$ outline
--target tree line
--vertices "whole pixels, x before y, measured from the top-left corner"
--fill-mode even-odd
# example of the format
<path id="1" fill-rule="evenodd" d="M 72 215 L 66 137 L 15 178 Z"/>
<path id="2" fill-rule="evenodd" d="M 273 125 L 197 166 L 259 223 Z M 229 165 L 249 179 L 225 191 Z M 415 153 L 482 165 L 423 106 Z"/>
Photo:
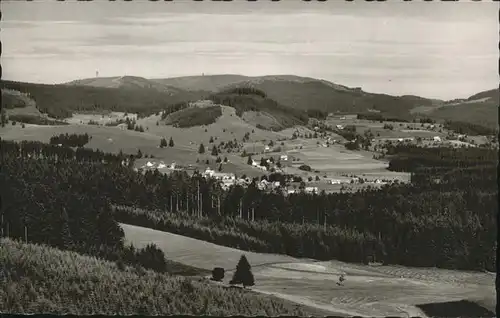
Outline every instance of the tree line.
<path id="1" fill-rule="evenodd" d="M 477 124 L 470 123 L 466 122 L 455 121 L 445 120 L 444 127 L 449 130 L 455 131 L 455 132 L 460 134 L 475 135 L 498 135 L 498 130 L 493 129 Z"/>
<path id="2" fill-rule="evenodd" d="M 261 90 L 246 90 L 245 88 L 241 88 L 245 93 L 239 93 L 238 89 L 219 92 L 211 95 L 209 98 L 213 103 L 228 106 L 235 108 L 237 116 L 241 117 L 245 111 L 264 111 L 268 112 L 276 118 L 283 127 L 290 127 L 297 124 L 306 125 L 308 122 L 308 116 L 307 112 L 284 106 L 272 99 L 265 96 L 265 93 L 261 94 Z"/>
<path id="3" fill-rule="evenodd" d="M 85 145 L 89 142 L 91 138 L 87 133 L 83 134 L 71 134 L 65 133 L 67 134 L 61 134 L 51 137 L 49 143 L 53 145 L 58 145 L 60 144 L 69 147 L 82 147 Z"/>
<path id="4" fill-rule="evenodd" d="M 413 162 L 420 162 L 421 169 L 412 170 L 412 184 L 386 185 L 379 189 L 367 188 L 353 193 L 309 194 L 302 192 L 286 195 L 279 188 L 270 192 L 258 190 L 255 181 L 246 188 L 236 185 L 224 191 L 216 180 L 203 178 L 199 173 L 189 176 L 183 172 L 164 175 L 156 171 L 147 171 L 143 174 L 135 172 L 123 162 L 128 157 L 123 154 L 104 160 L 105 154 L 93 152 L 83 156 L 69 148 L 38 144 L 28 150 L 16 143 L 3 141 L 1 151 L 9 157 L 16 158 L 22 154 L 32 156 L 27 162 L 51 175 L 50 179 L 77 197 L 68 196 L 66 205 L 79 205 L 77 196 L 90 196 L 87 211 L 100 202 L 90 203 L 96 195 L 115 205 L 138 208 L 145 212 L 121 210 L 111 213 L 99 205 L 104 212 L 121 222 L 152 227 L 190 236 L 200 236 L 215 243 L 254 250 L 327 260 L 334 258 L 347 261 L 363 262 L 372 257 L 394 264 L 464 269 L 491 270 L 495 267 L 495 217 L 498 210 L 495 166 L 490 161 L 497 157 L 486 151 L 469 153 L 472 149 L 444 149 L 423 150 L 423 157 L 427 152 L 435 152 L 433 160 L 443 160 L 442 169 L 433 168 L 434 161 L 424 160 L 417 156 L 421 149 L 407 148 L 416 155 Z M 31 180 L 36 173 L 23 173 L 16 170 L 11 175 L 21 180 Z M 20 165 L 12 158 L 3 170 L 9 171 Z M 393 154 L 393 163 L 406 153 L 398 147 Z M 45 155 L 43 160 L 34 160 L 47 151 L 51 149 L 52 155 Z M 468 162 L 468 165 L 452 165 L 446 162 Z M 56 194 L 59 188 L 46 188 Z M 65 206 L 60 200 L 52 206 Z M 15 203 L 22 208 L 24 200 Z M 30 210 L 37 211 L 36 204 Z M 58 173 L 52 173 L 56 166 Z M 50 198 L 49 193 L 41 194 Z"/>
<path id="5" fill-rule="evenodd" d="M 75 85 L 53 85 L 29 83 L 10 81 L 2 81 L 0 87 L 22 92 L 28 94 L 36 103 L 38 109 L 52 117 L 58 119 L 70 117 L 73 112 L 84 111 L 96 111 L 100 110 L 121 111 L 133 113 L 137 113 L 140 117 L 148 116 L 162 110 L 172 104 L 193 100 L 203 99 L 205 92 L 189 91 L 180 91 L 174 94 L 153 89 L 146 88 L 142 89 L 110 88 Z"/>

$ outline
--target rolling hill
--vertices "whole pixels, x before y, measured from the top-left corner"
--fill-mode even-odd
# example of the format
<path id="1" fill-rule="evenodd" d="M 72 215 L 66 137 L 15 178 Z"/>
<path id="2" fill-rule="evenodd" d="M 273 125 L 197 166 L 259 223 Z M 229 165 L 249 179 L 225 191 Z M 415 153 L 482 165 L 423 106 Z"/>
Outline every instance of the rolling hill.
<path id="1" fill-rule="evenodd" d="M 376 94 L 364 92 L 361 88 L 351 88 L 324 80 L 292 75 L 275 75 L 252 77 L 228 74 L 227 75 L 192 76 L 158 79 L 147 79 L 129 76 L 119 77 L 99 78 L 79 80 L 67 83 L 73 85 L 81 85 L 97 87 L 140 87 L 162 91 L 171 91 L 177 90 L 196 92 L 205 92 L 209 91 L 215 93 L 241 87 L 251 87 L 265 92 L 267 97 L 282 105 L 303 111 L 312 109 L 330 112 L 363 112 L 373 109 L 393 115 L 408 115 L 409 110 L 418 106 L 430 106 L 442 102 L 415 96 L 394 96 L 383 94 Z"/>
<path id="2" fill-rule="evenodd" d="M 180 89 L 187 90 L 199 90 L 206 91 L 215 92 L 229 85 L 230 85 L 248 80 L 250 77 L 239 75 L 223 74 L 225 75 L 197 76 L 191 76 L 179 77 L 160 79 L 151 79 L 150 81 L 164 85 Z"/>
<path id="3" fill-rule="evenodd" d="M 273 297 L 239 289 L 227 289 L 204 281 L 158 273 L 148 270 L 126 266 L 96 258 L 54 248 L 43 245 L 27 244 L 8 239 L 0 239 L 0 258 L 4 271 L 3 282 L 0 286 L 0 312 L 24 314 L 37 313 L 88 315 L 94 314 L 145 315 L 166 315 L 179 314 L 227 316 L 239 314 L 248 315 L 268 315 L 277 316 L 282 314 L 303 316 L 322 315 L 327 312 L 299 305 Z"/>
<path id="4" fill-rule="evenodd" d="M 255 77 L 248 77 L 236 75 L 215 75 L 211 76 L 199 76 L 181 77 L 170 79 L 157 79 L 153 81 L 183 89 L 220 91 L 238 87 L 252 87 L 265 92 L 269 98 L 283 105 L 300 110 L 314 109 L 331 112 L 363 112 L 369 109 L 374 109 L 392 114 L 407 114 L 409 109 L 423 105 L 432 105 L 439 101 L 424 98 L 416 96 L 392 96 L 384 94 L 374 94 L 365 92 L 359 88 L 351 88 L 324 80 L 290 75 L 274 75 Z"/>
<path id="5" fill-rule="evenodd" d="M 498 118 L 499 96 L 500 95 L 498 89 L 494 89 L 481 92 L 471 96 L 466 99 L 449 101 L 434 107 L 418 107 L 410 111 L 415 114 L 422 114 L 428 117 L 438 120 L 445 120 L 480 125 L 488 128 L 498 130 Z"/>
<path id="6" fill-rule="evenodd" d="M 165 88 L 161 90 L 154 86 L 149 86 L 142 80 L 126 78 L 125 82 L 114 83 L 114 78 L 99 82 L 100 87 L 96 87 L 96 83 L 89 80 L 82 80 L 83 85 L 74 85 L 62 84 L 54 85 L 6 81 L 1 82 L 1 90 L 14 90 L 28 95 L 35 101 L 37 109 L 55 118 L 63 118 L 70 117 L 73 112 L 82 111 L 102 111 L 106 112 L 115 111 L 135 112 L 144 115 L 148 115 L 160 111 L 170 105 L 175 103 L 198 100 L 204 97 L 206 92 L 185 91 L 178 89 L 171 89 Z"/>
<path id="7" fill-rule="evenodd" d="M 256 127 L 271 130 L 277 131 L 297 125 L 306 125 L 308 121 L 308 116 L 304 111 L 285 106 L 268 97 L 264 91 L 248 87 L 244 88 L 241 87 L 235 88 L 217 92 L 209 97 L 214 103 L 232 107 L 236 109 L 236 115 L 247 121 L 252 122 Z"/>
<path id="8" fill-rule="evenodd" d="M 324 80 L 290 75 L 280 75 L 251 77 L 239 75 L 225 74 L 226 75 L 192 76 L 158 79 L 148 79 L 140 77 L 128 76 L 82 79 L 59 85 L 46 85 L 6 81 L 2 82 L 2 88 L 28 93 L 35 101 L 39 110 L 56 118 L 68 117 L 73 111 L 86 111 L 107 110 L 137 112 L 145 116 L 162 110 L 174 104 L 203 99 L 215 95 L 227 94 L 228 91 L 243 87 L 256 89 L 265 93 L 265 100 L 248 102 L 249 96 L 238 98 L 245 99 L 244 104 L 254 104 L 253 109 L 247 111 L 246 117 L 269 123 L 282 121 L 281 115 L 271 114 L 251 114 L 260 107 L 267 107 L 269 100 L 290 112 L 291 108 L 299 112 L 308 111 L 321 111 L 327 113 L 357 113 L 376 112 L 382 115 L 407 120 L 424 116 L 440 121 L 450 120 L 482 125 L 492 128 L 497 126 L 498 90 L 492 90 L 481 92 L 466 99 L 445 101 L 410 95 L 396 96 L 364 92 L 361 88 L 351 88 Z M 7 102 L 9 107 L 17 107 L 11 102 Z"/>
<path id="9" fill-rule="evenodd" d="M 121 76 L 117 77 L 105 77 L 91 78 L 72 81 L 64 85 L 73 86 L 87 86 L 105 88 L 116 88 L 137 90 L 144 89 L 149 89 L 171 94 L 171 95 L 176 94 L 182 93 L 184 89 L 164 84 L 141 77 L 133 76 Z"/>

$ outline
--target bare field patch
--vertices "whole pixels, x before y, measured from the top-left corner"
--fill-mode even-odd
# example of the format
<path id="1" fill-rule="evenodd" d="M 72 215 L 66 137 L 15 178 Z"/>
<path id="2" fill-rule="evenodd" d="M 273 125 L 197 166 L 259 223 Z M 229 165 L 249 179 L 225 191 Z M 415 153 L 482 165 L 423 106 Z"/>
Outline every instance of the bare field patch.
<path id="1" fill-rule="evenodd" d="M 137 114 L 132 113 L 116 112 L 112 112 L 92 113 L 86 112 L 88 113 L 74 113 L 72 117 L 65 119 L 66 122 L 77 125 L 82 124 L 88 124 L 89 121 L 93 121 L 99 123 L 100 125 L 104 125 L 120 119 L 124 120 L 128 117 L 130 120 L 137 119 Z"/>
<path id="2" fill-rule="evenodd" d="M 284 255 L 258 253 L 248 252 L 203 241 L 179 235 L 126 224 L 120 224 L 125 233 L 126 240 L 131 243 L 136 247 L 143 247 L 150 243 L 154 243 L 165 252 L 167 258 L 176 261 L 187 264 L 197 264 L 196 267 L 204 269 L 211 270 L 215 267 L 222 267 L 228 270 L 234 269 L 240 258 L 244 253 L 252 266 L 259 266 L 265 264 L 284 262 L 298 262 L 298 259 Z"/>
<path id="3" fill-rule="evenodd" d="M 247 111 L 242 115 L 242 119 L 246 122 L 254 126 L 260 125 L 268 129 L 272 129 L 274 128 L 278 129 L 283 127 L 282 126 L 273 116 L 269 114 L 264 112 L 251 111 Z"/>
<path id="4" fill-rule="evenodd" d="M 164 251 L 168 259 L 200 268 L 211 269 L 217 265 L 226 269 L 225 284 L 231 279 L 236 263 L 242 254 L 246 255 L 252 267 L 256 285 L 251 289 L 261 293 L 272 295 L 298 303 L 342 315 L 381 316 L 426 316 L 416 305 L 421 304 L 468 299 L 492 307 L 494 303 L 494 274 L 424 268 L 414 268 L 399 266 L 372 266 L 334 261 L 317 262 L 312 260 L 298 259 L 283 255 L 253 253 L 217 245 L 179 235 L 129 225 L 121 224 L 128 242 L 132 242 L 134 246 L 141 247 L 149 243 L 155 243 Z M 342 287 L 337 284 L 339 274 L 344 274 L 346 279 Z"/>
<path id="5" fill-rule="evenodd" d="M 344 149 L 340 144 L 328 147 L 317 147 L 298 150 L 287 152 L 299 158 L 314 170 L 319 170 L 323 173 L 330 173 L 338 171 L 365 171 L 383 169 L 387 167 L 387 163 L 373 159 L 372 157 L 372 153 L 364 151 L 351 151 Z"/>

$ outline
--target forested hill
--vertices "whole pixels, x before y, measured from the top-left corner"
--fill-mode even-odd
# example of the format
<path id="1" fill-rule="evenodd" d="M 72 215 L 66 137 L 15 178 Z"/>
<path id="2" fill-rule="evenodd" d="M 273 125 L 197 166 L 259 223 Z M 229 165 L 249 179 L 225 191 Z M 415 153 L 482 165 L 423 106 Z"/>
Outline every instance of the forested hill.
<path id="1" fill-rule="evenodd" d="M 74 149 L 41 143 L 0 141 L 0 154 L 3 160 L 0 181 L 2 192 L 2 231 L 12 238 L 23 238 L 28 228 L 28 241 L 66 247 L 86 243 L 79 247 L 91 254 L 101 253 L 115 259 L 131 255 L 131 262 L 142 263 L 144 254 L 131 254 L 123 246 L 123 234 L 116 221 L 177 233 L 232 247 L 261 252 L 278 253 L 323 260 L 335 259 L 351 262 L 364 262 L 371 257 L 393 264 L 416 266 L 493 271 L 496 267 L 494 252 L 496 248 L 496 216 L 498 212 L 497 150 L 487 148 L 431 149 L 403 146 L 392 149 L 390 167 L 397 171 L 412 171 L 412 185 L 387 185 L 379 189 L 360 190 L 354 193 L 311 194 L 303 193 L 285 195 L 279 192 L 270 193 L 258 190 L 254 182 L 247 188 L 235 185 L 225 192 L 215 180 L 205 180 L 199 173 L 190 178 L 186 173 L 166 175 L 151 171 L 141 174 L 122 164 L 125 159 L 132 160 L 133 156 L 113 155 L 82 148 Z M 274 174 L 268 177 L 269 181 L 280 180 L 282 175 Z"/>
<path id="2" fill-rule="evenodd" d="M 213 94 L 209 97 L 214 103 L 232 107 L 236 109 L 236 115 L 243 118 L 245 113 L 250 112 L 258 112 L 267 115 L 272 121 L 270 127 L 265 127 L 265 122 L 255 123 L 267 129 L 279 130 L 297 125 L 306 125 L 308 122 L 308 115 L 306 112 L 281 105 L 273 99 L 267 97 L 266 93 L 257 89 L 249 87 L 238 87 L 229 89 Z"/>
<path id="3" fill-rule="evenodd" d="M 178 88 L 196 90 L 210 90 L 214 92 L 218 92 L 237 87 L 252 87 L 266 93 L 267 97 L 282 105 L 300 110 L 318 110 L 329 113 L 334 112 L 359 113 L 374 112 L 380 112 L 381 115 L 409 120 L 418 115 L 411 111 L 422 107 L 427 111 L 422 115 L 441 121 L 450 120 L 463 122 L 495 128 L 498 124 L 498 89 L 488 90 L 474 95 L 465 100 L 447 101 L 411 95 L 393 96 L 386 94 L 368 93 L 359 88 L 348 87 L 327 81 L 312 78 L 289 75 L 264 76 L 252 77 L 235 75 L 213 75 L 209 76 L 190 76 L 153 80 L 156 82 Z M 457 107 L 444 107 L 454 105 Z"/>
<path id="4" fill-rule="evenodd" d="M 236 75 L 214 75 L 210 76 L 195 76 L 153 80 L 140 77 L 129 76 L 83 79 L 60 85 L 35 84 L 7 81 L 2 81 L 1 87 L 27 93 L 35 100 L 39 110 L 55 118 L 68 117 L 72 112 L 82 110 L 111 110 L 131 112 L 147 115 L 166 109 L 173 105 L 207 98 L 211 94 L 225 94 L 230 90 L 245 87 L 264 92 L 267 100 L 254 103 L 266 107 L 268 100 L 298 112 L 319 111 L 326 113 L 365 113 L 370 112 L 408 121 L 419 116 L 441 121 L 449 120 L 485 126 L 491 129 L 498 127 L 498 90 L 491 90 L 478 93 L 467 99 L 445 101 L 410 95 L 396 96 L 364 92 L 361 88 L 352 88 L 318 79 L 288 75 L 251 77 Z"/>
<path id="5" fill-rule="evenodd" d="M 129 76 L 105 78 L 94 78 L 75 81 L 68 83 L 74 85 L 85 85 L 103 87 L 153 87 L 161 91 L 174 89 L 194 91 L 211 91 L 212 93 L 221 92 L 240 87 L 251 87 L 265 92 L 269 98 L 284 106 L 303 111 L 312 109 L 328 112 L 365 112 L 370 109 L 394 115 L 407 116 L 410 109 L 419 106 L 429 106 L 441 102 L 417 96 L 393 96 L 385 94 L 378 94 L 368 93 L 359 88 L 351 88 L 324 80 L 290 75 L 275 75 L 252 77 L 228 74 L 226 75 L 192 76 L 158 79 L 147 79 Z"/>
<path id="6" fill-rule="evenodd" d="M 73 112 L 82 111 L 119 111 L 137 113 L 140 115 L 148 115 L 163 110 L 169 105 L 181 102 L 192 101 L 203 99 L 207 92 L 185 91 L 177 89 L 173 92 L 169 91 L 161 91 L 153 87 L 119 87 L 115 88 L 72 85 L 53 85 L 7 81 L 1 81 L 1 88 L 6 89 L 15 90 L 26 94 L 36 102 L 36 107 L 43 113 L 45 113 L 54 118 L 63 118 L 70 117 Z"/>

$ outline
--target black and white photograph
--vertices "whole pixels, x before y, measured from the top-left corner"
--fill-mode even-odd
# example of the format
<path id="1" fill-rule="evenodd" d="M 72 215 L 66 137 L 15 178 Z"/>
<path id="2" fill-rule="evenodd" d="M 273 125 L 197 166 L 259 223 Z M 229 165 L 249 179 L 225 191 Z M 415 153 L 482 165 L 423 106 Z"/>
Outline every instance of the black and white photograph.
<path id="1" fill-rule="evenodd" d="M 215 1 L 3 0 L 0 4 L 1 75 L 0 148 L 0 314 L 191 316 L 406 317 L 494 317 L 496 312 L 499 128 L 499 1 L 476 1 L 247 0 Z"/>

